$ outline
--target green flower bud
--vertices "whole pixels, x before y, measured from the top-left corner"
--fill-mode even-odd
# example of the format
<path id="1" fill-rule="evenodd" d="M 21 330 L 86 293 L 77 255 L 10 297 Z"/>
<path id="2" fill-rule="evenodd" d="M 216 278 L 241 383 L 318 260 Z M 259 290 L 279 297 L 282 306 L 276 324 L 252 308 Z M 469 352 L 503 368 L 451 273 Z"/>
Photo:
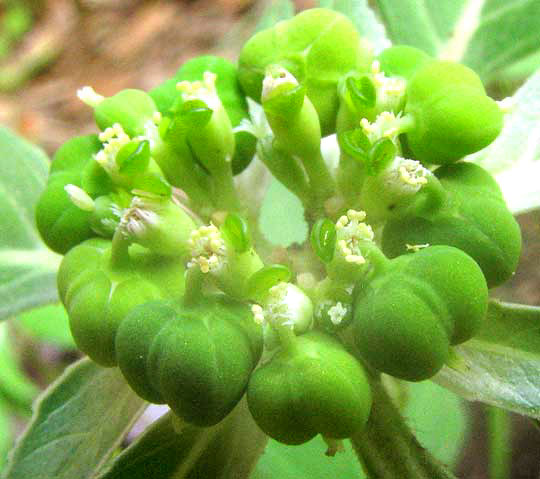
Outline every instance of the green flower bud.
<path id="1" fill-rule="evenodd" d="M 303 11 L 292 19 L 279 22 L 271 28 L 257 33 L 244 45 L 239 60 L 239 77 L 242 87 L 248 96 L 259 102 L 263 87 L 263 79 L 268 65 L 278 64 L 290 72 L 306 89 L 306 93 L 316 110 L 320 121 L 322 136 L 334 133 L 338 105 L 337 84 L 341 76 L 353 70 L 367 70 L 371 59 L 371 53 L 361 45 L 359 35 L 351 21 L 337 12 L 321 8 Z"/>
<path id="2" fill-rule="evenodd" d="M 320 148 L 321 134 L 319 120 L 317 113 L 310 100 L 305 94 L 305 87 L 299 85 L 296 79 L 286 70 L 276 65 L 270 65 L 267 70 L 267 74 L 264 79 L 261 100 L 267 119 L 274 134 L 275 140 L 281 148 L 291 155 L 307 158 L 320 154 Z"/>
<path id="3" fill-rule="evenodd" d="M 449 358 L 450 346 L 461 343 L 471 338 L 480 327 L 487 310 L 488 291 L 482 272 L 474 260 L 458 249 L 447 246 L 434 246 L 425 248 L 418 248 L 417 252 L 391 260 L 385 269 L 370 281 L 359 285 L 354 310 L 355 332 L 356 343 L 364 358 L 373 366 L 383 372 L 406 380 L 417 381 L 429 378 L 438 372 Z"/>
<path id="4" fill-rule="evenodd" d="M 130 255 L 129 262 L 118 266 L 111 266 L 111 242 L 97 238 L 86 241 L 70 250 L 61 263 L 57 278 L 59 294 L 69 316 L 71 330 L 78 347 L 100 365 L 113 367 L 116 363 L 114 343 L 118 326 L 127 313 L 136 306 L 153 299 L 180 297 L 184 290 L 184 267 L 180 260 L 163 258 L 143 252 L 135 246 Z"/>
<path id="5" fill-rule="evenodd" d="M 428 163 L 443 164 L 450 163 L 487 146 L 497 137 L 502 128 L 503 114 L 496 102 L 486 95 L 480 79 L 473 71 L 462 65 L 448 62 L 433 62 L 427 63 L 414 74 L 407 88 L 407 102 L 405 110 L 414 120 L 414 127 L 408 130 L 406 138 L 408 146 L 418 160 Z"/>
<path id="6" fill-rule="evenodd" d="M 231 122 L 218 95 L 216 84 L 217 75 L 211 72 L 204 72 L 202 81 L 196 81 L 192 82 L 182 81 L 177 84 L 177 88 L 181 93 L 182 102 L 176 106 L 176 115 L 180 115 L 186 125 L 188 141 L 192 148 L 196 157 L 211 174 L 217 176 L 230 169 L 235 146 Z"/>
<path id="7" fill-rule="evenodd" d="M 318 434 L 322 434 L 325 438 L 338 439 L 349 437 L 362 429 L 367 421 L 371 407 L 371 392 L 366 375 L 362 367 L 353 356 L 348 353 L 339 342 L 327 335 L 320 332 L 310 332 L 296 339 L 295 347 L 283 349 L 273 356 L 270 362 L 255 371 L 249 381 L 247 396 L 250 412 L 258 425 L 269 437 L 286 444 L 301 444 L 311 439 Z"/>
<path id="8" fill-rule="evenodd" d="M 519 226 L 507 207 L 497 184 L 490 174 L 477 165 L 470 163 L 459 163 L 439 168 L 434 173 L 450 197 L 448 202 L 430 215 L 415 213 L 413 207 L 410 214 L 390 220 L 385 226 L 382 237 L 382 249 L 391 258 L 405 253 L 407 245 L 422 244 L 426 243 L 453 246 L 462 250 L 472 257 L 480 266 L 490 287 L 501 284 L 511 277 L 517 267 L 521 250 L 521 236 Z"/>
<path id="9" fill-rule="evenodd" d="M 119 366 L 127 381 L 138 394 L 151 401 L 166 402 L 177 415 L 187 422 L 204 427 L 218 423 L 233 409 L 244 393 L 250 375 L 262 354 L 262 328 L 254 322 L 249 307 L 222 297 L 206 298 L 197 306 L 183 306 L 157 301 L 146 303 L 132 311 L 120 325 L 116 339 L 116 347 Z"/>

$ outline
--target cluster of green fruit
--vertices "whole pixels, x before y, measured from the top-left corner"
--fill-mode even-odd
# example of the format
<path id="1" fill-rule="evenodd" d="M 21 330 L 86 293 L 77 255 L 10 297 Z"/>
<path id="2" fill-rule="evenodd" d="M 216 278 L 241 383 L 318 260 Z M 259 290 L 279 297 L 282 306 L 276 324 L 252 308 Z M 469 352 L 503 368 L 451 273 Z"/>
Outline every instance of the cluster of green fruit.
<path id="1" fill-rule="evenodd" d="M 180 418 L 203 427 L 221 422 L 246 392 L 251 414 L 264 433 L 287 444 L 300 444 L 321 433 L 328 441 L 349 437 L 364 426 L 371 410 L 370 376 L 378 371 L 413 382 L 434 376 L 450 359 L 452 346 L 468 340 L 477 332 L 487 311 L 488 288 L 505 282 L 517 268 L 521 244 L 520 232 L 494 179 L 478 165 L 457 160 L 490 144 L 502 129 L 503 111 L 486 93 L 478 76 L 464 65 L 436 60 L 411 47 L 388 47 L 377 58 L 347 18 L 329 9 L 312 9 L 256 34 L 243 47 L 237 67 L 224 59 L 206 56 L 189 61 L 170 79 L 149 92 L 128 89 L 106 99 L 87 87 L 78 96 L 93 108 L 100 134 L 71 139 L 58 150 L 51 167 L 49 183 L 37 207 L 37 226 L 47 246 L 64 256 L 58 276 L 59 295 L 69 314 L 73 336 L 81 349 L 102 366 L 118 366 L 129 384 L 144 400 L 168 404 Z M 326 269 L 322 274 L 320 264 L 308 265 L 309 274 L 295 275 L 284 265 L 265 265 L 249 233 L 246 200 L 239 198 L 233 177 L 246 169 L 255 156 L 304 203 L 308 220 L 312 222 L 311 247 Z M 321 152 L 321 138 L 336 133 L 341 153 L 338 165 L 330 165 Z M 252 109 L 264 112 L 264 122 L 249 121 L 248 96 Z M 357 354 L 343 345 L 350 330 Z"/>

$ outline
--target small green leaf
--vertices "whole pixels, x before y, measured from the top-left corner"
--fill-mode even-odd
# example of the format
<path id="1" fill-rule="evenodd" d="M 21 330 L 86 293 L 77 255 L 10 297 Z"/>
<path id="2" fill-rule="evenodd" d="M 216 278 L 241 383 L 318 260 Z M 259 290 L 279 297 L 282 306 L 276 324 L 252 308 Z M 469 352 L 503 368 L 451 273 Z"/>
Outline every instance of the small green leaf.
<path id="1" fill-rule="evenodd" d="M 370 159 L 369 163 L 373 174 L 377 174 L 384 170 L 394 159 L 397 153 L 397 149 L 393 141 L 388 138 L 381 138 L 374 143 L 370 150 L 369 155 Z"/>
<path id="2" fill-rule="evenodd" d="M 154 173 L 145 173 L 140 175 L 136 175 L 133 179 L 132 185 L 134 190 L 139 190 L 151 193 L 162 196 L 170 196 L 172 192 L 171 186 L 161 175 Z"/>
<path id="3" fill-rule="evenodd" d="M 124 174 L 131 175 L 143 172 L 147 169 L 150 161 L 150 145 L 148 140 L 141 141 L 133 140 L 122 147 L 116 156 L 116 162 L 119 168 L 120 173 Z"/>
<path id="4" fill-rule="evenodd" d="M 357 109 L 361 111 L 366 108 L 374 108 L 376 101 L 376 90 L 374 85 L 370 78 L 366 76 L 362 76 L 358 78 L 350 76 L 346 79 L 345 83 L 347 90 L 354 105 Z"/>
<path id="5" fill-rule="evenodd" d="M 341 150 L 348 155 L 361 163 L 367 163 L 371 146 L 371 142 L 363 131 L 359 128 L 347 131 L 338 134 L 338 140 Z"/>
<path id="6" fill-rule="evenodd" d="M 285 118 L 296 115 L 303 106 L 305 98 L 305 87 L 302 85 L 291 86 L 290 84 L 284 84 L 271 93 L 263 102 L 264 110 L 266 114 Z"/>
<path id="7" fill-rule="evenodd" d="M 281 282 L 288 282 L 291 277 L 291 271 L 286 266 L 279 264 L 272 264 L 262 268 L 250 277 L 247 285 L 248 297 L 257 301 L 262 299 L 268 293 L 269 289 Z"/>
<path id="8" fill-rule="evenodd" d="M 118 445 L 146 404 L 126 384 L 117 368 L 105 369 L 86 359 L 70 367 L 44 394 L 38 402 L 33 418 L 11 454 L 2 479 L 88 479 L 93 478 Z"/>
<path id="9" fill-rule="evenodd" d="M 225 237 L 227 242 L 233 246 L 234 250 L 238 253 L 244 253 L 251 247 L 251 243 L 247 221 L 237 214 L 231 213 L 226 218 L 224 224 L 220 227 L 221 232 Z"/>
<path id="10" fill-rule="evenodd" d="M 207 104 L 201 100 L 189 100 L 191 101 L 184 102 L 178 114 L 185 125 L 188 125 L 189 129 L 195 130 L 204 127 L 210 120 L 214 111 L 206 105 Z"/>
<path id="11" fill-rule="evenodd" d="M 540 418 L 540 377 L 537 373 L 540 369 L 540 307 L 520 305 L 490 301 L 486 323 L 478 335 L 455 349 L 456 359 L 452 368 L 446 367 L 435 377 L 435 381 L 469 400 L 479 401 L 535 418 Z"/>
<path id="12" fill-rule="evenodd" d="M 2 213 L 0 221 L 0 299 L 0 319 L 14 316 L 18 313 L 27 309 L 56 301 L 57 297 L 55 276 L 61 257 L 47 249 L 38 235 L 34 220 L 35 208 L 38 198 L 45 187 L 48 169 L 48 158 L 42 151 L 6 129 L 0 127 L 0 170 L 2 174 L 0 178 L 0 209 Z"/>
<path id="13" fill-rule="evenodd" d="M 335 226 L 333 222 L 326 218 L 322 218 L 317 221 L 312 228 L 311 237 L 311 244 L 313 249 L 317 255 L 324 263 L 328 263 L 332 261 L 334 254 L 337 235 Z"/>

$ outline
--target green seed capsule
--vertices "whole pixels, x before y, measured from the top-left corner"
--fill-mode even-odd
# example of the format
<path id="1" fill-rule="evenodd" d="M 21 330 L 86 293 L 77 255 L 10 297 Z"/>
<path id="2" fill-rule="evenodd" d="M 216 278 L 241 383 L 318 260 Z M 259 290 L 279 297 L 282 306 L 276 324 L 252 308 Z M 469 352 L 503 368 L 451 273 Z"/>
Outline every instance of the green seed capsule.
<path id="1" fill-rule="evenodd" d="M 150 300 L 171 297 L 180 297 L 184 291 L 183 262 L 151 255 L 133 246 L 129 263 L 113 268 L 110 262 L 111 242 L 97 238 L 86 241 L 69 251 L 61 263 L 57 278 L 59 294 L 69 316 L 71 330 L 78 347 L 92 359 L 103 366 L 115 366 L 116 362 L 114 343 L 117 329 L 120 322 L 134 307 Z"/>
<path id="2" fill-rule="evenodd" d="M 479 328 L 486 313 L 488 296 L 487 286 L 481 270 L 473 259 L 458 249 L 447 246 L 432 246 L 392 260 L 385 271 L 359 288 L 354 309 L 355 333 L 356 343 L 364 358 L 377 369 L 393 376 L 412 381 L 419 381 L 431 377 L 440 370 L 449 357 L 450 346 L 461 343 L 472 337 Z"/>
<path id="3" fill-rule="evenodd" d="M 496 102 L 486 95 L 480 79 L 471 69 L 457 63 L 435 61 L 427 63 L 412 76 L 407 88 L 407 103 L 404 111 L 414 118 L 415 126 L 407 132 L 407 143 L 415 158 L 425 163 L 444 164 L 454 162 L 489 145 L 498 135 L 502 129 L 503 115 Z"/>
<path id="4" fill-rule="evenodd" d="M 201 426 L 210 426 L 219 422 L 233 409 L 244 393 L 251 372 L 257 363 L 262 352 L 262 329 L 253 320 L 249 307 L 222 297 L 206 298 L 199 306 L 182 306 L 161 302 L 150 302 L 137 308 L 121 323 L 116 340 L 117 355 L 120 368 L 129 384 L 143 397 L 152 401 L 166 402 L 176 414 L 187 422 Z"/>
<path id="5" fill-rule="evenodd" d="M 390 220 L 384 228 L 382 239 L 383 252 L 391 258 L 406 253 L 407 244 L 411 245 L 428 243 L 433 245 L 440 244 L 450 245 L 462 250 L 472 257 L 480 266 L 490 287 L 500 285 L 510 278 L 517 268 L 521 250 L 521 234 L 518 224 L 507 207 L 497 184 L 490 174 L 477 165 L 470 163 L 459 163 L 438 168 L 435 173 L 450 197 L 447 205 L 429 216 L 412 214 Z"/>
<path id="6" fill-rule="evenodd" d="M 371 405 L 371 392 L 365 372 L 356 359 L 348 353 L 338 341 L 326 334 L 313 331 L 296 338 L 295 347 L 279 350 L 268 363 L 256 370 L 251 377 L 248 388 L 247 396 L 250 412 L 261 429 L 272 438 L 286 444 L 301 444 L 320 434 L 328 438 L 339 439 L 349 437 L 363 428 L 369 416 Z"/>

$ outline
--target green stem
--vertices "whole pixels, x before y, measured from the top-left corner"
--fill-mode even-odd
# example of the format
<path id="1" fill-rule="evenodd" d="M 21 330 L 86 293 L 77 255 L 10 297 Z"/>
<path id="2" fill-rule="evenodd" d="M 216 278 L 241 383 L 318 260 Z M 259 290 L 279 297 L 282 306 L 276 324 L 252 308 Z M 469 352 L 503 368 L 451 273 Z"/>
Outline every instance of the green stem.
<path id="1" fill-rule="evenodd" d="M 185 283 L 184 304 L 189 306 L 196 304 L 203 298 L 202 289 L 204 281 L 204 277 L 203 274 L 198 267 L 191 267 L 193 268 L 188 268 L 185 274 Z"/>
<path id="2" fill-rule="evenodd" d="M 111 253 L 110 263 L 113 269 L 120 269 L 129 263 L 129 254 L 128 249 L 130 244 L 130 240 L 124 235 L 124 233 L 120 227 L 118 227 L 115 232 L 112 240 Z"/>
<path id="3" fill-rule="evenodd" d="M 511 441 L 511 425 L 509 413 L 499 408 L 491 406 L 486 406 L 487 423 L 489 447 L 489 475 L 490 479 L 506 479 L 510 477 Z"/>
<path id="4" fill-rule="evenodd" d="M 352 445 L 369 478 L 375 479 L 456 479 L 454 475 L 434 458 L 418 442 L 407 426 L 406 423 L 386 392 L 380 381 L 377 379 L 372 381 L 373 404 L 371 414 L 366 428 L 351 438 Z"/>
<path id="5" fill-rule="evenodd" d="M 240 211 L 241 208 L 234 182 L 232 172 L 229 164 L 228 167 L 223 168 L 218 174 L 212 174 L 212 179 L 215 189 L 215 205 L 217 209 L 232 212 Z"/>
<path id="6" fill-rule="evenodd" d="M 229 416 L 221 423 L 222 427 L 220 431 L 203 453 L 195 466 L 187 476 L 187 479 L 209 478 L 213 479 L 248 479 L 262 453 L 269 439 L 258 427 L 252 418 L 247 406 L 247 402 L 244 397 Z"/>
<path id="7" fill-rule="evenodd" d="M 437 213 L 448 204 L 449 193 L 444 187 L 436 176 L 431 173 L 428 177 L 428 182 L 424 185 L 420 191 L 420 202 L 413 202 L 410 209 L 413 209 L 417 215 L 426 216 L 430 216 Z"/>
<path id="8" fill-rule="evenodd" d="M 311 190 L 311 194 L 315 201 L 317 206 L 334 194 L 335 190 L 334 180 L 330 174 L 319 149 L 319 151 L 311 157 L 307 158 L 300 158 L 308 176 Z"/>

